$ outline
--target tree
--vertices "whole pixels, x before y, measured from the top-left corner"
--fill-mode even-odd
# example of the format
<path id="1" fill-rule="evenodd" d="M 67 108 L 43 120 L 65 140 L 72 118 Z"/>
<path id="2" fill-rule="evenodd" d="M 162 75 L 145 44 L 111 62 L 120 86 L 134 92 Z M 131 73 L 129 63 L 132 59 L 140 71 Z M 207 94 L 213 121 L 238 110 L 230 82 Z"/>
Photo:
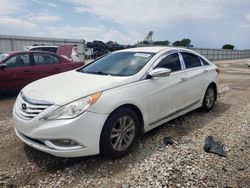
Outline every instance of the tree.
<path id="1" fill-rule="evenodd" d="M 140 43 L 145 44 L 150 44 L 150 42 L 148 41 L 143 41 Z"/>
<path id="2" fill-rule="evenodd" d="M 110 51 L 114 51 L 122 49 L 124 49 L 124 46 L 117 43 L 118 42 L 108 41 L 106 44 L 109 50 Z"/>
<path id="3" fill-rule="evenodd" d="M 172 43 L 174 47 L 175 46 L 182 46 L 182 45 L 181 41 L 176 41 Z"/>
<path id="4" fill-rule="evenodd" d="M 182 39 L 183 40 L 179 41 L 178 40 L 173 43 L 173 46 L 183 46 L 188 47 L 193 46 L 191 44 L 191 40 L 189 39 L 184 39 L 186 38 Z"/>
<path id="5" fill-rule="evenodd" d="M 167 40 L 165 41 L 157 41 L 153 42 L 154 45 L 158 45 L 167 46 L 171 43 Z"/>
<path id="6" fill-rule="evenodd" d="M 228 44 L 224 44 L 226 45 L 223 45 L 222 49 L 234 49 L 234 45 Z"/>

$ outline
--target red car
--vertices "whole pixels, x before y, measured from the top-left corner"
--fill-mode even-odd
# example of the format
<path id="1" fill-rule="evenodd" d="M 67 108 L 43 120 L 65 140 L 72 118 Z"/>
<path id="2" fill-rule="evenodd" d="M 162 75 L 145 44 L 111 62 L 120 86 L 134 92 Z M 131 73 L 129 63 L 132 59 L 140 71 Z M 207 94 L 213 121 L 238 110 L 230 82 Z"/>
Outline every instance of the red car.
<path id="1" fill-rule="evenodd" d="M 0 92 L 7 91 L 16 90 L 20 90 L 26 85 L 38 79 L 55 74 L 75 69 L 85 64 L 82 62 L 74 62 L 66 58 L 71 54 L 71 48 L 67 45 L 58 48 L 57 54 L 49 52 L 39 51 L 16 52 L 12 52 L 0 55 Z"/>

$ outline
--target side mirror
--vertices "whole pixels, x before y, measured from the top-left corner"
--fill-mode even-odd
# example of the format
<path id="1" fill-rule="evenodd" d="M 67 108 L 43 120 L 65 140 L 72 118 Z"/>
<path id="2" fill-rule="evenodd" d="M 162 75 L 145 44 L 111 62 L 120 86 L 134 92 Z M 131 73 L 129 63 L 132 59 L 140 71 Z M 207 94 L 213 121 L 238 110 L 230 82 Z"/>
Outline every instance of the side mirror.
<path id="1" fill-rule="evenodd" d="M 153 70 L 148 73 L 148 75 L 150 78 L 155 77 L 165 77 L 170 75 L 171 71 L 171 69 L 165 68 L 157 68 Z"/>
<path id="2" fill-rule="evenodd" d="M 4 71 L 7 67 L 7 65 L 5 64 L 0 64 L 0 70 Z"/>

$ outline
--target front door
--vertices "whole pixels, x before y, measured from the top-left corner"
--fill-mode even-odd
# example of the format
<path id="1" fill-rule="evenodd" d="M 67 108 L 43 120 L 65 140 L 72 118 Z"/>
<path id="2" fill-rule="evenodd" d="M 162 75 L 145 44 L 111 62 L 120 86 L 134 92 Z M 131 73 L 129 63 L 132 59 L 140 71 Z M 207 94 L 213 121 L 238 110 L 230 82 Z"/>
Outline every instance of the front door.
<path id="1" fill-rule="evenodd" d="M 4 70 L 0 70 L 0 91 L 17 90 L 21 89 L 26 85 L 32 81 L 32 76 L 33 78 L 32 71 L 32 66 L 30 60 L 30 55 L 29 53 L 26 53 L 22 54 L 15 55 L 2 62 L 7 66 Z"/>
<path id="2" fill-rule="evenodd" d="M 155 125 L 176 114 L 177 113 L 188 104 L 186 94 L 188 90 L 188 85 L 185 78 L 186 74 L 182 69 L 178 53 L 173 53 L 163 58 L 155 68 L 162 67 L 168 68 L 172 71 L 169 76 L 153 78 L 148 81 L 149 103 L 149 122 L 150 126 Z"/>

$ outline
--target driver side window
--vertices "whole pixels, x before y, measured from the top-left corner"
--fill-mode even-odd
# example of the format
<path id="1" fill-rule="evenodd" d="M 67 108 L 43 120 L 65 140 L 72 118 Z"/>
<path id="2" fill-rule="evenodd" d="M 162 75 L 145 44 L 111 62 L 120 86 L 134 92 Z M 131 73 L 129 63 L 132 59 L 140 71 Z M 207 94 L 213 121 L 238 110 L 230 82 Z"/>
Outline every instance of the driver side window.
<path id="1" fill-rule="evenodd" d="M 12 57 L 5 62 L 5 64 L 6 64 L 8 68 L 15 67 L 19 67 L 30 66 L 30 59 L 29 54 L 20 54 L 22 55 L 17 55 Z"/>
<path id="2" fill-rule="evenodd" d="M 161 68 L 159 67 L 171 69 L 172 73 L 173 72 L 181 70 L 181 64 L 180 62 L 178 53 L 174 53 L 174 54 L 169 55 L 162 59 L 158 65 L 157 64 L 156 68 Z"/>

